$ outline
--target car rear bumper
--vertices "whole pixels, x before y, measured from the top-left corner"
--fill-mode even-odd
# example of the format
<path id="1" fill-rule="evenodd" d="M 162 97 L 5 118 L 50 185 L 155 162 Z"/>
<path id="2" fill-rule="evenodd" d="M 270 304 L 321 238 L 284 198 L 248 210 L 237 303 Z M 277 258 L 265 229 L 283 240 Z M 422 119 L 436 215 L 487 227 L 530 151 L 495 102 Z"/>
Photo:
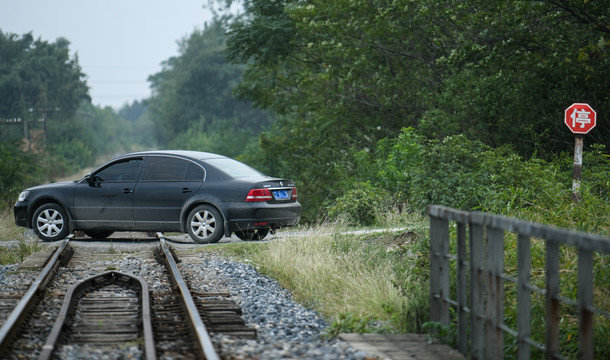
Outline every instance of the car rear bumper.
<path id="1" fill-rule="evenodd" d="M 301 215 L 301 205 L 297 202 L 293 202 L 285 204 L 268 204 L 264 202 L 258 202 L 256 203 L 241 203 L 237 205 L 234 202 L 226 214 L 228 222 L 228 232 L 231 233 L 237 231 L 265 228 L 277 229 L 283 227 L 296 225 L 300 219 Z"/>
<path id="2" fill-rule="evenodd" d="M 21 202 L 17 202 L 14 206 L 14 213 L 15 223 L 17 226 L 26 227 L 30 227 L 28 215 L 28 208 L 27 204 Z"/>

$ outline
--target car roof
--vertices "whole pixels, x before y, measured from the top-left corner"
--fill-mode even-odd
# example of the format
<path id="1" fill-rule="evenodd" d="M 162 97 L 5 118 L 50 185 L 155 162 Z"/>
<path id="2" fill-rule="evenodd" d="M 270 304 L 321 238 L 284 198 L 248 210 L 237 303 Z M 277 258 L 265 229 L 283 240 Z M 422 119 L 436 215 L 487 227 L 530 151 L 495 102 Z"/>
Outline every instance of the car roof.
<path id="1" fill-rule="evenodd" d="M 222 155 L 206 152 L 185 150 L 153 150 L 151 151 L 147 151 L 137 152 L 125 154 L 115 157 L 115 159 L 126 157 L 136 156 L 141 155 L 143 156 L 148 155 L 156 155 L 175 156 L 193 159 L 194 160 L 202 160 L 218 158 L 228 158 Z"/>

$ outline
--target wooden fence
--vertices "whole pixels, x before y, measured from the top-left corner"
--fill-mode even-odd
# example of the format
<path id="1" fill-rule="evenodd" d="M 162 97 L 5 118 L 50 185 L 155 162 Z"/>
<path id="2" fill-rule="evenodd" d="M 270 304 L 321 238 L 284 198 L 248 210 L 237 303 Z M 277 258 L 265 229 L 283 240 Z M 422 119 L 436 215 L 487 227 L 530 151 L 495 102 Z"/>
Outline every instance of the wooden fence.
<path id="1" fill-rule="evenodd" d="M 491 214 L 461 211 L 439 206 L 430 206 L 428 210 L 430 221 L 431 268 L 430 273 L 430 320 L 444 326 L 457 328 L 457 350 L 473 359 L 500 359 L 504 357 L 507 343 L 516 344 L 517 359 L 529 359 L 533 351 L 544 354 L 545 359 L 566 359 L 561 353 L 561 341 L 560 337 L 561 307 L 573 307 L 578 323 L 578 339 L 569 339 L 578 342 L 578 359 L 594 359 L 594 317 L 610 318 L 608 310 L 595 307 L 593 303 L 593 271 L 594 253 L 610 254 L 610 239 L 595 235 L 565 230 Z M 565 256 L 565 247 L 577 251 L 577 294 L 574 299 L 560 295 L 560 257 Z M 538 272 L 543 269 L 532 268 L 532 244 L 534 240 L 544 245 L 544 287 L 531 284 L 533 270 Z M 505 325 L 505 290 L 508 286 L 516 293 L 516 330 Z M 544 319 L 532 319 L 532 293 L 544 298 Z M 532 335 L 532 321 L 539 323 L 544 320 L 544 341 L 536 341 Z M 517 270 L 506 272 L 504 264 L 505 258 L 510 252 L 517 252 Z M 510 233 L 516 239 L 517 249 L 504 249 Z M 505 334 L 512 338 L 506 342 Z"/>

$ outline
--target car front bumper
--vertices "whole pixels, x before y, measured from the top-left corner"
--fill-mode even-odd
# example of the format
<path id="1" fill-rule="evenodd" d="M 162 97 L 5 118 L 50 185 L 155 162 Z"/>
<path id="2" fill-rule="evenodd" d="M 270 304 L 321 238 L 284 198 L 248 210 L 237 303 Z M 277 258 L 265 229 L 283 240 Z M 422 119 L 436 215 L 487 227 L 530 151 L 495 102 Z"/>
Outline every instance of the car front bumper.
<path id="1" fill-rule="evenodd" d="M 14 211 L 15 224 L 18 226 L 25 227 L 30 227 L 28 213 L 28 207 L 27 203 L 21 202 L 16 202 L 13 209 Z"/>

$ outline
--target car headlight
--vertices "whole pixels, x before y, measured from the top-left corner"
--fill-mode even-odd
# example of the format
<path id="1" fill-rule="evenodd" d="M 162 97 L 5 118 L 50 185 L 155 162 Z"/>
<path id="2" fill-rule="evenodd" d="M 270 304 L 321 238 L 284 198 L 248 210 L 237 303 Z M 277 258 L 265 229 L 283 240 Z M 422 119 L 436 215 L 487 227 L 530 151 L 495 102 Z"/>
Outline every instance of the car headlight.
<path id="1" fill-rule="evenodd" d="M 29 191 L 25 191 L 21 192 L 18 198 L 18 201 L 25 201 L 25 200 L 29 194 Z"/>

